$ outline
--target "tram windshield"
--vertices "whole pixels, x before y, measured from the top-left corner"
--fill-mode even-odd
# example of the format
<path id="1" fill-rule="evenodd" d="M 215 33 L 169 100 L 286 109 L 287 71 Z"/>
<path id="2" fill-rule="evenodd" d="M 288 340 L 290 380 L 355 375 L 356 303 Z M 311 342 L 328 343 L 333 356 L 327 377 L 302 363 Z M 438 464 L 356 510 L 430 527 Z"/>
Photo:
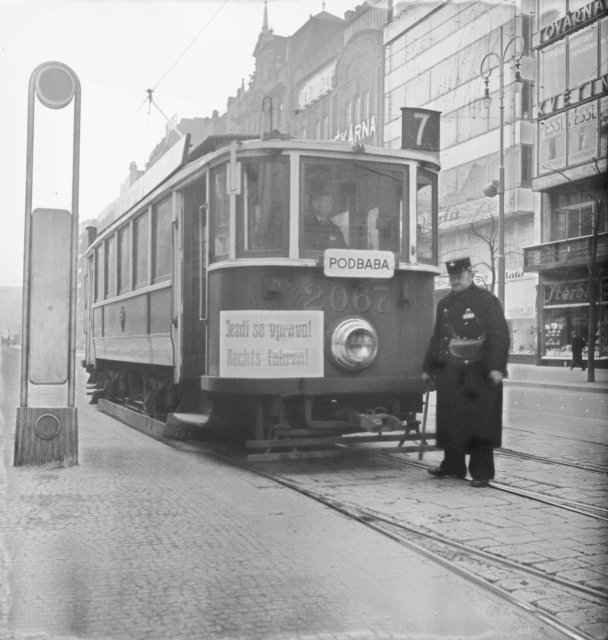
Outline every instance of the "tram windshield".
<path id="1" fill-rule="evenodd" d="M 400 253 L 403 233 L 403 205 L 407 175 L 407 167 L 397 169 L 380 163 L 308 159 L 303 162 L 300 201 L 300 249 L 305 252 L 309 250 L 323 250 L 329 248 L 345 248 L 365 250 L 385 250 Z"/>

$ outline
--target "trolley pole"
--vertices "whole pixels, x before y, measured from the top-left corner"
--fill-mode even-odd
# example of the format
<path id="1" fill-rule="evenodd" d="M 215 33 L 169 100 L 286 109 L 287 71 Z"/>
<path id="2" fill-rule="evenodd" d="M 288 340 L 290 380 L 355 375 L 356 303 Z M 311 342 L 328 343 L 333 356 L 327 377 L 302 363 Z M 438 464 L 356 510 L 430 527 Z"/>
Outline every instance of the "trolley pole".
<path id="1" fill-rule="evenodd" d="M 78 463 L 77 416 L 75 400 L 76 278 L 77 271 L 80 138 L 80 84 L 77 76 L 70 68 L 60 62 L 47 62 L 38 66 L 30 76 L 28 101 L 23 287 L 21 373 L 20 405 L 17 409 L 14 466 L 61 462 L 72 466 Z M 73 128 L 71 194 L 71 211 L 47 208 L 32 209 L 35 113 L 36 101 L 50 109 L 63 109 L 73 102 Z M 29 407 L 29 385 L 61 385 L 66 387 L 67 407 Z"/>

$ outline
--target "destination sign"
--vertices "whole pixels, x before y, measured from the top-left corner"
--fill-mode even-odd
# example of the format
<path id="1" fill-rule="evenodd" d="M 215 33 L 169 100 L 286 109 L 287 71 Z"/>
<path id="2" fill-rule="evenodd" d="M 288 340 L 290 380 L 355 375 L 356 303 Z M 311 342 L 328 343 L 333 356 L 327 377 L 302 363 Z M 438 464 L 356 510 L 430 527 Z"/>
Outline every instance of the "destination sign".
<path id="1" fill-rule="evenodd" d="M 390 278 L 394 275 L 395 263 L 395 256 L 393 252 L 387 251 L 355 251 L 340 249 L 327 249 L 324 255 L 324 274 L 329 277 L 377 278 Z"/>

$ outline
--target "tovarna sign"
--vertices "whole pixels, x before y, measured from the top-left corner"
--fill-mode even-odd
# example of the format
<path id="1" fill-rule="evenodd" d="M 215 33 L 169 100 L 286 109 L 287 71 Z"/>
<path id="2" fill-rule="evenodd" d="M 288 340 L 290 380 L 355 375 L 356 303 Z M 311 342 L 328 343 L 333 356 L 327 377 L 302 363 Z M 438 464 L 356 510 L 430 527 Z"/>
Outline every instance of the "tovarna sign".
<path id="1" fill-rule="evenodd" d="M 608 0 L 594 0 L 578 9 L 574 10 L 550 24 L 541 29 L 540 35 L 535 38 L 539 40 L 534 43 L 535 48 L 545 45 L 583 26 L 587 23 L 599 17 L 606 12 L 608 12 Z"/>

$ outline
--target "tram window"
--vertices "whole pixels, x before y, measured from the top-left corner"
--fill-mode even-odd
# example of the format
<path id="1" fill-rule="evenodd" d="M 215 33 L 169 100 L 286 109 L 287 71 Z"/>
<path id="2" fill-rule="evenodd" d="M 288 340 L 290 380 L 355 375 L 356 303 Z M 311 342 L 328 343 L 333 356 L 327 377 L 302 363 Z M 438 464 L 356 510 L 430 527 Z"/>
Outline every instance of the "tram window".
<path id="1" fill-rule="evenodd" d="M 96 302 L 102 298 L 103 284 L 104 261 L 103 244 L 98 246 L 95 250 L 95 289 L 94 298 Z"/>
<path id="2" fill-rule="evenodd" d="M 153 282 L 158 282 L 170 278 L 172 271 L 172 264 L 171 260 L 172 252 L 172 232 L 171 223 L 172 215 L 171 198 L 168 198 L 153 208 L 152 223 L 152 270 Z"/>
<path id="3" fill-rule="evenodd" d="M 211 228 L 211 243 L 210 250 L 214 258 L 224 257 L 228 256 L 230 244 L 230 214 L 229 197 L 227 191 L 227 169 L 225 165 L 215 169 L 211 173 L 211 209 L 212 213 Z"/>
<path id="4" fill-rule="evenodd" d="M 302 251 L 323 250 L 329 248 L 347 248 L 363 250 L 385 250 L 400 253 L 404 228 L 403 217 L 403 197 L 407 190 L 407 168 L 396 169 L 381 163 L 336 161 L 312 161 L 308 159 L 304 161 L 302 188 L 300 196 L 301 210 L 300 246 Z"/>
<path id="5" fill-rule="evenodd" d="M 118 231 L 118 294 L 127 293 L 130 289 L 131 248 L 130 241 L 130 226 L 126 226 Z"/>
<path id="6" fill-rule="evenodd" d="M 416 217 L 417 239 L 417 256 L 418 262 L 431 263 L 436 263 L 436 249 L 437 201 L 437 180 L 436 175 L 419 169 L 417 175 Z"/>
<path id="7" fill-rule="evenodd" d="M 134 276 L 133 276 L 135 288 L 148 285 L 149 243 L 149 217 L 147 212 L 134 219 Z"/>
<path id="8" fill-rule="evenodd" d="M 116 295 L 116 235 L 112 235 L 105 241 L 105 297 L 111 297 Z"/>
<path id="9" fill-rule="evenodd" d="M 251 159 L 243 163 L 244 187 L 244 197 L 240 197 L 238 203 L 239 212 L 244 209 L 239 218 L 244 220 L 242 246 L 245 251 L 270 252 L 274 255 L 288 255 L 289 187 L 289 167 L 285 158 L 279 159 Z"/>

